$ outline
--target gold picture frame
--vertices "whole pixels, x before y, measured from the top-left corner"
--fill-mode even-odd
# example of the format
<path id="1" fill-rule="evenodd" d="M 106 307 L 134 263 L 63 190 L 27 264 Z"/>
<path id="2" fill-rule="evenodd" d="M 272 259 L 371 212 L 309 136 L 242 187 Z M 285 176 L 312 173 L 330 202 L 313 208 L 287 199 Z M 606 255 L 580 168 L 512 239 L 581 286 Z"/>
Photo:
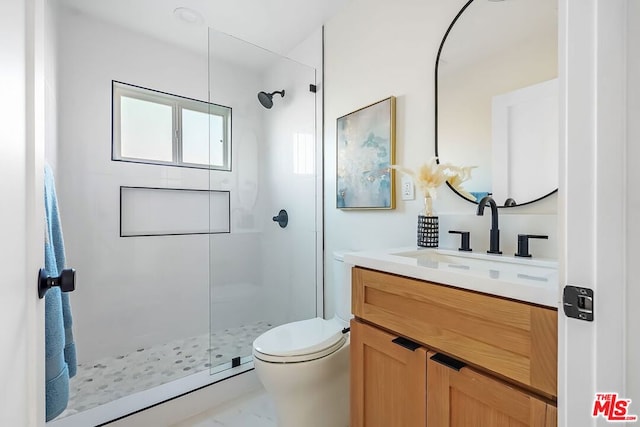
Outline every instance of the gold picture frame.
<path id="1" fill-rule="evenodd" d="M 395 172 L 391 167 L 395 162 L 395 110 L 396 98 L 392 96 L 337 118 L 336 140 L 337 138 L 336 198 L 337 208 L 346 210 L 365 209 L 395 209 Z"/>

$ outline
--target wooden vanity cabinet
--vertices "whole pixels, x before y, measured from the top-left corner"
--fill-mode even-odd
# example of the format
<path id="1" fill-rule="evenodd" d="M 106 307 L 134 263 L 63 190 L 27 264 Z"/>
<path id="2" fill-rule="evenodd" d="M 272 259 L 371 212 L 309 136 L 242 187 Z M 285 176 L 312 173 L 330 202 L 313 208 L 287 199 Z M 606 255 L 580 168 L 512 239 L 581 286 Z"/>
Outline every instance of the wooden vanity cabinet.
<path id="1" fill-rule="evenodd" d="M 478 427 L 523 426 L 556 427 L 556 408 L 553 402 L 556 396 L 557 332 L 557 310 L 433 283 L 355 267 L 352 278 L 352 309 L 355 316 L 351 330 L 351 427 L 375 427 L 379 426 Z M 463 362 L 454 369 L 430 358 L 438 353 Z M 417 347 L 411 350 L 394 343 L 399 336 L 412 341 Z"/>
<path id="2" fill-rule="evenodd" d="M 427 426 L 432 427 L 523 427 L 527 426 L 538 427 L 556 427 L 556 408 L 538 397 L 465 366 L 459 370 L 453 369 L 431 359 L 435 353 L 429 351 L 427 363 Z"/>
<path id="3" fill-rule="evenodd" d="M 356 320 L 351 321 L 351 422 L 350 427 L 424 427 L 426 423 L 426 407 L 427 353 L 424 347 L 410 349 L 393 342 L 399 337 Z"/>

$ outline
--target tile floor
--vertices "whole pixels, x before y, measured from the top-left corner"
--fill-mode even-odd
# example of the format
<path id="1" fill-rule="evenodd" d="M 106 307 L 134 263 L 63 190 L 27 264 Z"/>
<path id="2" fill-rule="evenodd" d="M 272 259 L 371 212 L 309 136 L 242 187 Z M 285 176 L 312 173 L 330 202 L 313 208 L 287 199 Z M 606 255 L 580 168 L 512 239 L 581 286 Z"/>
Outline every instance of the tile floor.
<path id="1" fill-rule="evenodd" d="M 212 345 L 209 349 L 209 335 L 194 336 L 147 348 L 141 348 L 129 353 L 97 360 L 87 363 L 79 364 L 77 374 L 70 382 L 70 399 L 67 409 L 59 418 L 78 413 L 131 394 L 158 386 L 196 372 L 209 369 L 213 366 L 230 362 L 232 358 L 239 356 L 247 356 L 251 354 L 253 340 L 272 327 L 271 323 L 263 321 L 238 327 L 214 332 L 211 339 Z"/>
<path id="2" fill-rule="evenodd" d="M 171 427 L 277 427 L 275 409 L 273 402 L 263 389 L 246 395 L 241 398 L 186 420 Z"/>

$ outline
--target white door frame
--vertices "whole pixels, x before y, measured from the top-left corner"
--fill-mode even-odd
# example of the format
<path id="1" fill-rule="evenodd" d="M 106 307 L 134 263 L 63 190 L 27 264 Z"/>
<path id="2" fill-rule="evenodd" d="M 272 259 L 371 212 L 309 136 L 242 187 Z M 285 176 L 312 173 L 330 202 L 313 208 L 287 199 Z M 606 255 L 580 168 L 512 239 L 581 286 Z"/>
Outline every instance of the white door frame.
<path id="1" fill-rule="evenodd" d="M 559 10 L 561 129 L 559 210 L 560 264 L 561 288 L 568 284 L 594 289 L 594 322 L 566 318 L 559 304 L 559 376 L 558 393 L 559 425 L 567 427 L 609 425 L 603 417 L 592 418 L 595 393 L 616 392 L 625 396 L 625 292 L 626 288 L 625 265 L 626 239 L 625 196 L 627 187 L 625 166 L 626 128 L 626 0 L 559 0 Z"/>
<path id="2" fill-rule="evenodd" d="M 3 282 L 0 288 L 0 321 L 2 333 L 0 352 L 0 425 L 23 426 L 43 426 L 45 422 L 44 371 L 44 303 L 37 297 L 36 279 L 38 269 L 44 265 L 44 211 L 43 188 L 44 144 L 44 0 L 20 0 L 3 3 L 3 11 L 0 15 L 0 36 L 3 41 L 0 51 L 0 87 L 3 98 L 0 107 L 2 126 L 0 149 L 0 195 L 2 202 L 0 213 L 0 233 L 2 240 L 0 247 L 0 269 L 3 273 Z"/>

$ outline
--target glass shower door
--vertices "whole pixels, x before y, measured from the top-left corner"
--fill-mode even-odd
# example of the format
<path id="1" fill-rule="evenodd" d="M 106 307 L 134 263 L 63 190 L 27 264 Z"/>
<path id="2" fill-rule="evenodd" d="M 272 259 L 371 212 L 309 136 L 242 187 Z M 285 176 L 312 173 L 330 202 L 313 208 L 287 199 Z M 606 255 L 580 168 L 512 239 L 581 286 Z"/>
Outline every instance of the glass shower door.
<path id="1" fill-rule="evenodd" d="M 280 324 L 315 317 L 317 313 L 317 195 L 316 97 L 310 86 L 316 83 L 315 69 L 211 29 L 209 33 L 209 76 L 210 102 L 231 107 L 231 167 L 229 171 L 211 170 L 210 175 L 210 190 L 229 191 L 230 232 L 210 235 L 210 349 L 212 370 L 216 372 L 251 361 L 253 340 L 267 330 Z M 216 221 L 215 212 L 226 209 L 212 203 L 212 222 Z M 216 137 L 211 137 L 212 147 L 218 142 Z M 284 210 L 289 221 L 275 221 L 284 218 Z"/>
<path id="2" fill-rule="evenodd" d="M 208 111 L 207 32 L 203 30 L 190 49 L 163 44 L 138 31 L 128 31 L 104 19 L 70 9 L 56 1 L 55 35 L 58 70 L 51 82 L 56 84 L 50 116 L 55 122 L 47 141 L 47 156 L 54 173 L 67 263 L 78 271 L 76 289 L 70 296 L 74 339 L 77 352 L 77 372 L 70 380 L 69 400 L 63 413 L 51 410 L 49 415 L 68 425 L 98 425 L 188 391 L 183 385 L 194 372 L 201 371 L 208 378 L 209 336 L 209 169 L 198 153 L 190 133 L 202 110 Z M 158 73 L 158 65 L 169 62 L 182 64 L 170 72 Z M 190 111 L 180 123 L 180 111 Z M 203 146 L 207 154 L 207 137 Z"/>

